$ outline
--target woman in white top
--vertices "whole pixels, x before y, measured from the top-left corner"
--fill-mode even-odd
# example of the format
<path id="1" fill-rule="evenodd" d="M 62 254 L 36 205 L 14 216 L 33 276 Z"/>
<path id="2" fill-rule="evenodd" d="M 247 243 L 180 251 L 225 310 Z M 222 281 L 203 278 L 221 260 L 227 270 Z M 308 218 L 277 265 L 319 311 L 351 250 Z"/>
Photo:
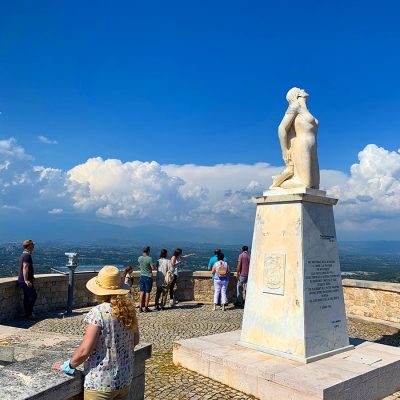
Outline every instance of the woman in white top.
<path id="1" fill-rule="evenodd" d="M 182 263 L 181 259 L 189 258 L 190 257 L 195 255 L 195 253 L 191 253 L 186 255 L 182 255 L 183 251 L 181 248 L 176 248 L 171 259 L 171 263 L 174 276 L 170 286 L 170 302 L 171 306 L 175 304 L 176 300 L 174 300 L 174 288 L 176 284 L 178 275 L 178 268 L 181 263 Z"/>
<path id="2" fill-rule="evenodd" d="M 84 400 L 128 400 L 130 388 L 133 377 L 134 357 L 134 347 L 139 343 L 139 332 L 133 300 L 128 294 L 130 290 L 122 287 L 120 270 L 113 266 L 105 266 L 99 271 L 98 275 L 87 282 L 86 287 L 96 295 L 100 304 L 93 308 L 86 316 L 84 320 L 87 324 L 86 332 L 81 343 L 70 360 L 64 362 L 56 363 L 53 368 L 71 375 L 74 373 L 76 367 L 83 363 L 85 376 L 84 383 Z"/>
<path id="3" fill-rule="evenodd" d="M 218 260 L 214 264 L 211 271 L 213 276 L 214 286 L 215 291 L 214 294 L 214 302 L 213 309 L 215 312 L 218 302 L 220 294 L 221 296 L 221 306 L 223 311 L 225 311 L 225 307 L 227 303 L 227 290 L 229 282 L 230 270 L 228 263 L 224 259 L 224 255 L 222 252 L 217 255 Z"/>
<path id="4" fill-rule="evenodd" d="M 160 253 L 160 257 L 156 264 L 157 271 L 156 280 L 156 284 L 157 288 L 155 300 L 155 309 L 160 311 L 160 307 L 163 311 L 166 305 L 168 290 L 173 278 L 173 273 L 171 261 L 167 257 L 168 254 L 166 249 L 162 249 Z M 161 304 L 160 301 L 160 296 L 161 298 Z"/>

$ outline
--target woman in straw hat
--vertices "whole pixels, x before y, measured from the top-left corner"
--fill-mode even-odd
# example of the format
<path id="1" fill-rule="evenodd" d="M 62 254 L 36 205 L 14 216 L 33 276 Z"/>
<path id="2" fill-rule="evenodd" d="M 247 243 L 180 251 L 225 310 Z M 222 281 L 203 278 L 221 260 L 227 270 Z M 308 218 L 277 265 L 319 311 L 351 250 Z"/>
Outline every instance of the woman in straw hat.
<path id="1" fill-rule="evenodd" d="M 134 347 L 139 343 L 139 335 L 136 314 L 132 298 L 128 295 L 129 289 L 122 285 L 119 270 L 113 266 L 105 266 L 99 271 L 98 275 L 87 282 L 86 286 L 88 290 L 95 294 L 99 302 L 86 316 L 84 320 L 87 324 L 86 332 L 81 343 L 70 360 L 55 364 L 52 368 L 69 374 L 73 374 L 77 366 L 84 362 L 84 400 L 123 400 L 128 399 L 131 381 L 133 377 Z"/>

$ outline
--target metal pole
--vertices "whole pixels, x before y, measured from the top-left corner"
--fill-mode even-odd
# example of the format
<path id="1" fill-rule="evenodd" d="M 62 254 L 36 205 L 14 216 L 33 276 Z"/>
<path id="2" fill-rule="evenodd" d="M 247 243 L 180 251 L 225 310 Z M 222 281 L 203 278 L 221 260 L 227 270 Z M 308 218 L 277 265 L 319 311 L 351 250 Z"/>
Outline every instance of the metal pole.
<path id="1" fill-rule="evenodd" d="M 68 256 L 68 261 L 66 266 L 69 268 L 68 290 L 67 309 L 67 314 L 72 314 L 73 304 L 74 281 L 74 272 L 78 265 L 77 263 L 78 253 L 65 253 L 66 256 Z"/>
<path id="2" fill-rule="evenodd" d="M 72 314 L 73 302 L 74 282 L 74 273 L 75 269 L 71 268 L 70 268 L 69 272 L 68 289 L 68 295 L 67 312 L 68 314 Z"/>

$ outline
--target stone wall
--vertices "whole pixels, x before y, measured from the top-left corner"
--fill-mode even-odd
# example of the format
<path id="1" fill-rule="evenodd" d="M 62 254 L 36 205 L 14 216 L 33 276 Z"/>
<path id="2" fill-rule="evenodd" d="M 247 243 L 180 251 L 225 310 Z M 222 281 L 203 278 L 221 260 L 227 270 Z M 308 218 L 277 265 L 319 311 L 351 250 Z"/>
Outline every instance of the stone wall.
<path id="1" fill-rule="evenodd" d="M 35 312 L 43 312 L 55 310 L 65 310 L 67 306 L 68 276 L 59 274 L 45 274 L 36 276 L 34 285 L 38 293 L 38 298 L 35 307 Z M 16 276 L 11 278 L 4 278 L 0 279 L 0 322 L 2 322 L 23 314 L 23 300 L 22 289 L 18 288 Z M 74 297 L 74 308 L 82 307 L 93 304 L 94 300 L 93 296 L 85 287 L 87 281 L 96 274 L 93 273 L 75 274 Z"/>
<path id="2" fill-rule="evenodd" d="M 389 322 L 400 323 L 399 304 L 400 306 L 400 284 L 383 282 L 345 279 L 343 281 L 344 295 L 347 315 L 367 318 Z"/>
<path id="3" fill-rule="evenodd" d="M 34 285 L 38 294 L 38 298 L 34 308 L 36 313 L 58 310 L 66 310 L 67 304 L 68 276 L 59 274 L 44 274 L 36 276 Z M 176 292 L 177 299 L 183 301 L 195 301 L 211 303 L 213 298 L 213 284 L 209 272 L 194 272 L 182 271 L 179 275 Z M 18 286 L 16 277 L 0 278 L 0 323 L 19 316 L 23 314 L 23 298 L 22 291 Z M 86 288 L 86 282 L 91 278 L 97 274 L 93 273 L 83 273 L 81 274 L 75 274 L 74 295 L 74 308 L 86 307 L 92 305 L 95 301 L 94 297 Z M 235 300 L 236 290 L 236 279 L 233 275 L 228 288 L 228 298 L 231 302 Z M 135 271 L 134 276 L 133 292 L 136 300 L 138 296 L 139 273 Z M 154 301 L 156 288 L 153 284 L 153 290 L 150 298 Z"/>
<path id="4" fill-rule="evenodd" d="M 400 316 L 398 312 L 400 301 L 400 284 L 391 283 L 344 279 L 343 283 L 346 311 L 349 316 L 357 316 L 396 323 L 400 323 Z M 35 286 L 38 293 L 38 298 L 35 308 L 36 313 L 55 310 L 66 310 L 67 301 L 68 276 L 57 274 L 46 274 L 36 276 Z M 204 303 L 213 303 L 213 282 L 208 271 L 198 271 L 194 272 L 182 271 L 179 275 L 176 294 L 177 299 L 183 301 L 196 301 Z M 0 279 L 0 322 L 12 319 L 22 314 L 22 290 L 17 286 L 16 277 Z M 85 287 L 87 281 L 95 275 L 95 273 L 75 274 L 74 299 L 74 307 L 79 308 L 94 304 L 95 298 Z M 236 299 L 236 277 L 232 274 L 228 289 L 228 300 L 233 303 Z M 134 276 L 133 292 L 136 300 L 138 293 L 139 273 L 135 271 Z M 154 300 L 156 290 L 155 285 L 150 299 Z"/>
<path id="5" fill-rule="evenodd" d="M 190 271 L 183 271 L 179 273 L 176 289 L 176 298 L 180 301 L 196 301 L 204 303 L 212 303 L 214 291 L 210 272 L 204 271 L 188 272 Z M 231 303 L 236 300 L 236 287 L 237 279 L 232 273 L 229 283 L 228 290 L 228 299 Z M 138 295 L 139 274 L 135 272 L 134 279 L 133 290 L 136 299 Z M 154 284 L 150 299 L 154 300 L 156 292 L 156 287 Z"/>

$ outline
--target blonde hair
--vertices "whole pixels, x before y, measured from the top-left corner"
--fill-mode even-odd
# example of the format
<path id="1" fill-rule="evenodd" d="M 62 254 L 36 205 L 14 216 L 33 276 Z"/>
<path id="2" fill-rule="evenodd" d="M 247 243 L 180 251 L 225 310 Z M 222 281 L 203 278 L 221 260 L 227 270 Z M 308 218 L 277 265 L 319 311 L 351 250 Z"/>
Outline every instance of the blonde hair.
<path id="1" fill-rule="evenodd" d="M 138 325 L 136 313 L 133 300 L 130 296 L 126 295 L 111 295 L 101 296 L 97 295 L 96 298 L 99 303 L 107 302 L 111 302 L 112 312 L 112 316 L 118 319 L 119 322 L 129 330 L 138 330 Z"/>

